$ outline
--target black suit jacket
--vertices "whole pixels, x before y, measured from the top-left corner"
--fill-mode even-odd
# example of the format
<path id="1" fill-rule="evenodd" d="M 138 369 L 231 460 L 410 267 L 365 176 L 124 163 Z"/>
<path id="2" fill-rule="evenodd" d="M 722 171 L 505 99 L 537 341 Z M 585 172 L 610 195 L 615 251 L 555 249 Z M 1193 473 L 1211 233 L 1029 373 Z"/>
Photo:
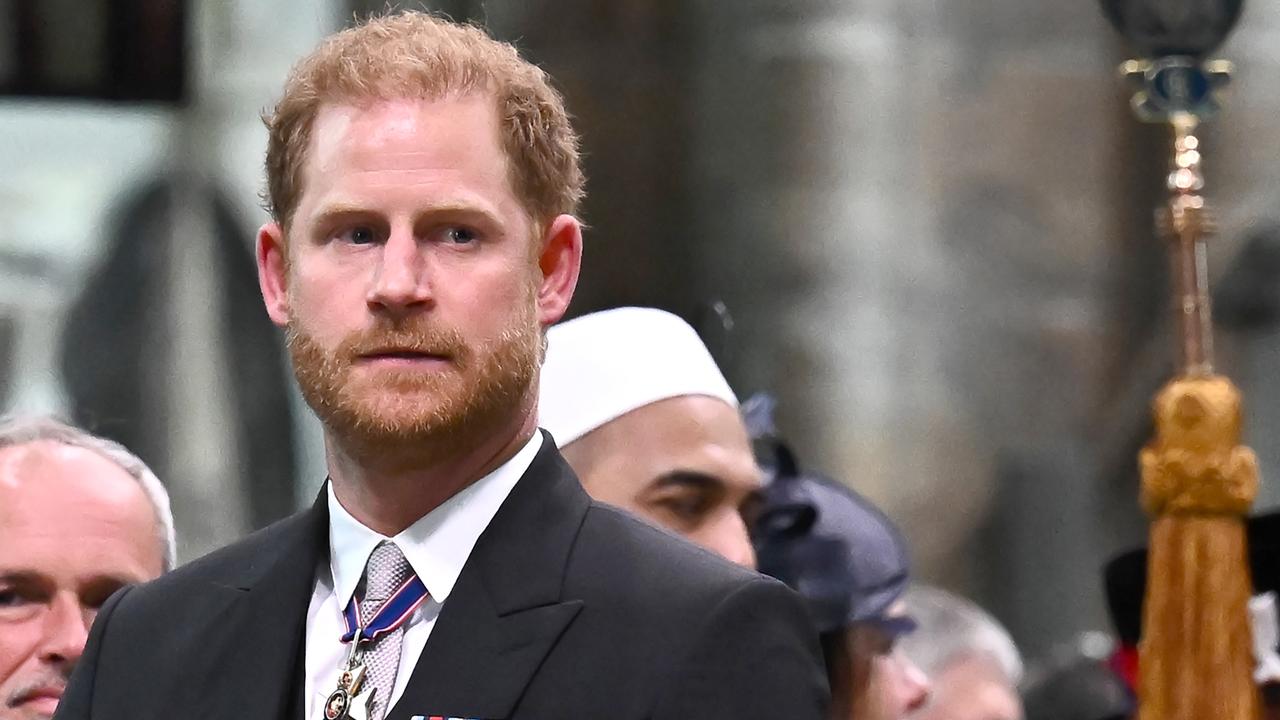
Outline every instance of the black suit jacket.
<path id="1" fill-rule="evenodd" d="M 388 720 L 408 720 L 413 716 L 566 720 L 715 719 L 819 720 L 825 716 L 827 689 L 817 639 L 801 601 L 781 583 L 744 570 L 587 496 L 546 435 L 542 449 L 478 541 L 440 615 L 402 697 L 387 715 Z M 118 593 L 101 609 L 56 720 L 300 720 L 305 616 L 318 564 L 327 554 L 328 510 L 322 496 L 311 508 L 150 583 Z"/>

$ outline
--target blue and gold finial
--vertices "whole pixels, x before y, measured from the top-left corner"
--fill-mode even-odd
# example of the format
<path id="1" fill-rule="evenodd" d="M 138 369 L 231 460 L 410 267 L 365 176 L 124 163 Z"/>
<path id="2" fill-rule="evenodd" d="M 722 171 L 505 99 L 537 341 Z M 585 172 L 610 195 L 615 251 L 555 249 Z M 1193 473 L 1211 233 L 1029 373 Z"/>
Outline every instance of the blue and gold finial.
<path id="1" fill-rule="evenodd" d="M 1139 87 L 1132 104 L 1141 120 L 1168 124 L 1172 131 L 1171 161 L 1166 179 L 1167 199 L 1157 213 L 1157 226 L 1170 243 L 1173 264 L 1172 281 L 1181 358 L 1179 374 L 1159 393 L 1154 409 L 1156 436 L 1140 455 L 1143 507 L 1152 515 L 1151 548 L 1139 646 L 1138 720 L 1257 720 L 1259 694 L 1252 679 L 1253 653 L 1248 618 L 1249 578 L 1243 518 L 1257 489 L 1256 463 L 1251 452 L 1240 444 L 1240 394 L 1228 380 L 1214 372 L 1206 241 L 1213 232 L 1213 217 L 1204 195 L 1203 147 L 1196 133 L 1198 124 L 1219 109 L 1215 94 L 1228 80 L 1230 64 L 1207 58 L 1224 41 L 1240 15 L 1243 0 L 1101 0 L 1106 16 L 1137 50 L 1140 58 L 1124 63 L 1123 72 Z"/>
<path id="2" fill-rule="evenodd" d="M 1122 72 L 1138 88 L 1131 104 L 1142 121 L 1192 125 L 1213 115 L 1218 109 L 1217 93 L 1228 84 L 1232 65 L 1224 60 L 1207 60 L 1206 56 L 1222 44 L 1235 25 L 1242 11 L 1243 0 L 1101 0 L 1102 9 L 1110 22 L 1140 54 L 1140 58 L 1123 63 Z"/>
<path id="3" fill-rule="evenodd" d="M 1154 60 L 1128 60 L 1121 67 L 1121 72 L 1137 89 L 1131 103 L 1136 114 L 1143 122 L 1164 123 L 1176 123 L 1181 118 L 1203 121 L 1213 116 L 1219 109 L 1218 92 L 1229 84 L 1232 64 L 1225 60 L 1200 61 L 1190 56 L 1167 56 Z"/>

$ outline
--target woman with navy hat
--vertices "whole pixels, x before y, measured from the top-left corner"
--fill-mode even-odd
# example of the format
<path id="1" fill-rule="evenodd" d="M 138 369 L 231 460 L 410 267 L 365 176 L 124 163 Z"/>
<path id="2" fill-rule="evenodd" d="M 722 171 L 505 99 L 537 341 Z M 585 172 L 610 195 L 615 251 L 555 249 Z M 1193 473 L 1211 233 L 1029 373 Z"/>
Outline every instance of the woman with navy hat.
<path id="1" fill-rule="evenodd" d="M 903 597 L 910 578 L 905 542 L 894 524 L 865 498 L 831 479 L 809 472 L 801 472 L 791 451 L 771 434 L 771 422 L 752 418 L 754 405 L 747 408 L 748 424 L 757 439 L 761 465 L 771 477 L 754 533 L 759 570 L 788 584 L 806 599 L 820 632 L 832 693 L 832 720 L 897 720 L 926 702 L 929 690 L 927 677 L 896 648 L 897 639 L 915 628 L 915 622 L 906 615 Z"/>

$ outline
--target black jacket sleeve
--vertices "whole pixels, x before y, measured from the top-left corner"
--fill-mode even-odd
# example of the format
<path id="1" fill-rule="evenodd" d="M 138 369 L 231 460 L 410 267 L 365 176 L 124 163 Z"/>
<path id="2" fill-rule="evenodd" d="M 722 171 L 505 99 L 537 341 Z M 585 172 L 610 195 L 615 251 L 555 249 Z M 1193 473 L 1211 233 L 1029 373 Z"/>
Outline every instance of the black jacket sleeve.
<path id="1" fill-rule="evenodd" d="M 746 583 L 727 597 L 710 614 L 686 656 L 671 669 L 671 684 L 657 703 L 653 720 L 731 720 L 825 720 L 830 699 L 826 675 L 816 632 L 800 598 L 776 580 L 761 577 Z"/>
<path id="2" fill-rule="evenodd" d="M 112 614 L 122 599 L 133 587 L 129 586 L 114 593 L 100 609 L 96 617 L 87 640 L 86 646 L 71 678 L 67 689 L 59 704 L 54 720 L 89 720 L 92 716 L 92 707 L 94 686 L 97 675 L 98 663 L 106 630 Z"/>

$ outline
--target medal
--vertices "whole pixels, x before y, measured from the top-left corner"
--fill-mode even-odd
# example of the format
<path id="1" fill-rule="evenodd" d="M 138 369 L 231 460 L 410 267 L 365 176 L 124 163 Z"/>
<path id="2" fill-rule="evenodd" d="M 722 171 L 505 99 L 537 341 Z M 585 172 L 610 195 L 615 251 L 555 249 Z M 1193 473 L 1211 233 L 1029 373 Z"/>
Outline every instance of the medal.
<path id="1" fill-rule="evenodd" d="M 346 691 L 340 688 L 332 693 L 325 702 L 324 717 L 328 720 L 344 720 L 348 717 L 348 713 L 350 702 L 350 698 Z"/>
<path id="2" fill-rule="evenodd" d="M 324 716 L 327 720 L 366 720 L 369 714 L 373 700 L 374 689 L 370 687 L 363 690 L 355 690 L 341 686 L 330 694 L 325 703 Z"/>
<path id="3" fill-rule="evenodd" d="M 353 708 L 353 702 L 359 695 L 366 671 L 365 666 L 359 661 L 364 651 L 358 639 L 352 641 L 351 648 L 343 668 L 339 675 L 337 688 L 325 699 L 324 716 L 326 720 L 347 720 Z"/>
<path id="4" fill-rule="evenodd" d="M 370 687 L 351 698 L 348 710 L 348 716 L 349 720 L 367 720 L 372 714 L 374 699 L 374 689 Z"/>
<path id="5" fill-rule="evenodd" d="M 367 720 L 378 691 L 373 686 L 364 687 L 366 667 L 362 661 L 365 647 L 379 637 L 400 627 L 428 597 L 427 590 L 415 573 L 409 577 L 382 605 L 372 619 L 364 623 L 357 600 L 352 597 L 343 613 L 347 631 L 341 638 L 341 642 L 350 643 L 351 648 L 339 674 L 336 688 L 326 699 L 323 713 L 325 720 Z"/>

